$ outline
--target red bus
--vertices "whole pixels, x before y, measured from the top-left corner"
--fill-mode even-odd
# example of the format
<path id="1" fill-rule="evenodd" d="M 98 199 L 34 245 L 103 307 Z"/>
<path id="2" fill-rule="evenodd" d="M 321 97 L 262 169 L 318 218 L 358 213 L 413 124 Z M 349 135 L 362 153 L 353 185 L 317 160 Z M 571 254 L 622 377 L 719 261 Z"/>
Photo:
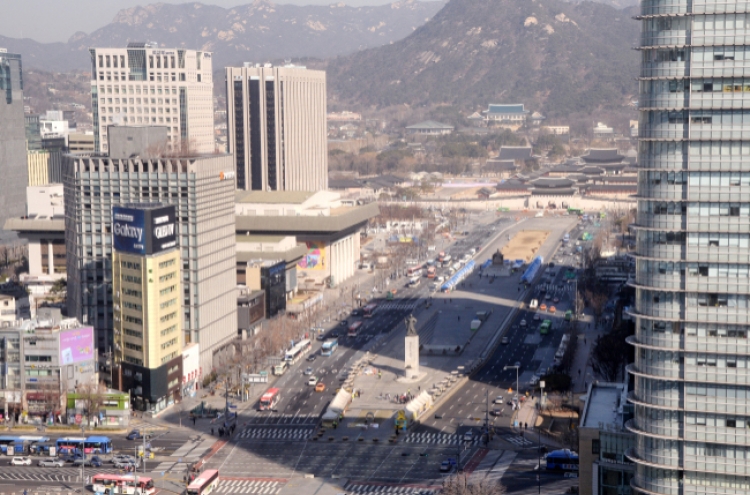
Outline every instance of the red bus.
<path id="1" fill-rule="evenodd" d="M 276 388 L 269 388 L 266 393 L 264 393 L 260 399 L 259 404 L 259 411 L 270 410 L 276 406 L 280 398 L 280 389 Z"/>
<path id="2" fill-rule="evenodd" d="M 357 336 L 358 331 L 362 324 L 362 322 L 360 321 L 356 321 L 349 326 L 348 331 L 348 336 L 353 337 Z"/>
<path id="3" fill-rule="evenodd" d="M 219 470 L 206 470 L 199 475 L 187 486 L 187 495 L 208 495 L 218 488 L 219 480 Z"/>
<path id="4" fill-rule="evenodd" d="M 426 273 L 427 278 L 432 279 L 434 279 L 436 275 L 436 268 L 433 266 L 432 266 L 427 269 L 427 275 Z"/>
<path id="5" fill-rule="evenodd" d="M 369 304 L 363 308 L 363 317 L 366 318 L 370 318 L 372 317 L 374 312 L 378 305 L 376 303 L 373 303 Z"/>
<path id="6" fill-rule="evenodd" d="M 416 275 L 420 274 L 423 267 L 423 265 L 420 265 L 408 268 L 407 272 L 408 276 Z"/>
<path id="7" fill-rule="evenodd" d="M 153 495 L 156 491 L 152 478 L 139 475 L 96 474 L 92 479 L 92 488 L 95 493 L 111 493 L 115 495 Z"/>

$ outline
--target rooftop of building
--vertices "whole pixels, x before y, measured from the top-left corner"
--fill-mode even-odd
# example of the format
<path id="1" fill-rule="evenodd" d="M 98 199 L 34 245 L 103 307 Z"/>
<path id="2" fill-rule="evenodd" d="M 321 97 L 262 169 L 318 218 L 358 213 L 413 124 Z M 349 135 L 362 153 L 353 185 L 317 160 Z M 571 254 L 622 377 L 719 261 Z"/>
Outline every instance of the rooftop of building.
<path id="1" fill-rule="evenodd" d="M 599 382 L 593 382 L 589 387 L 588 395 L 586 401 L 579 424 L 583 427 L 588 428 L 599 428 L 603 425 L 614 424 L 619 424 L 622 420 L 622 408 L 627 391 L 627 385 L 623 383 Z"/>
<path id="2" fill-rule="evenodd" d="M 10 218 L 7 219 L 3 227 L 5 230 L 19 232 L 59 232 L 64 233 L 65 229 L 65 224 L 64 215 L 55 215 L 51 217 L 39 215 Z"/>
<path id="3" fill-rule="evenodd" d="M 316 194 L 316 191 L 237 191 L 235 194 L 237 204 L 238 203 L 273 204 L 302 204 Z"/>
<path id="4" fill-rule="evenodd" d="M 236 234 L 236 241 L 239 242 L 267 243 L 278 243 L 282 241 L 289 236 L 277 235 L 256 235 Z"/>
<path id="5" fill-rule="evenodd" d="M 503 146 L 500 150 L 499 154 L 497 158 L 501 160 L 524 160 L 532 158 L 532 147 L 507 147 Z"/>
<path id="6" fill-rule="evenodd" d="M 489 104 L 488 109 L 485 113 L 512 114 L 523 114 L 528 112 L 524 110 L 524 104 Z"/>
<path id="7" fill-rule="evenodd" d="M 375 202 L 362 205 L 347 207 L 339 207 L 330 210 L 330 215 L 276 215 L 272 216 L 258 215 L 236 215 L 236 231 L 241 232 L 248 232 L 252 234 L 273 235 L 279 234 L 296 235 L 300 233 L 315 233 L 332 234 L 347 230 L 365 222 L 379 214 L 379 207 Z"/>

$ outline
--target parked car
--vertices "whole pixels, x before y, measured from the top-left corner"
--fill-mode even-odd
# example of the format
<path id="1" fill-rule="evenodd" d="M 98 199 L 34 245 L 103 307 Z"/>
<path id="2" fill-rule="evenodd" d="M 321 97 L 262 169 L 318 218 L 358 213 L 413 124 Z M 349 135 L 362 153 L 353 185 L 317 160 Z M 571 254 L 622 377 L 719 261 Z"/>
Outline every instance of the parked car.
<path id="1" fill-rule="evenodd" d="M 10 465 L 17 466 L 31 466 L 32 463 L 31 458 L 27 457 L 20 457 L 16 456 L 18 457 L 13 457 L 10 462 Z"/>
<path id="2" fill-rule="evenodd" d="M 65 462 L 63 460 L 57 459 L 43 459 L 38 462 L 38 466 L 43 467 L 63 467 L 65 466 Z"/>

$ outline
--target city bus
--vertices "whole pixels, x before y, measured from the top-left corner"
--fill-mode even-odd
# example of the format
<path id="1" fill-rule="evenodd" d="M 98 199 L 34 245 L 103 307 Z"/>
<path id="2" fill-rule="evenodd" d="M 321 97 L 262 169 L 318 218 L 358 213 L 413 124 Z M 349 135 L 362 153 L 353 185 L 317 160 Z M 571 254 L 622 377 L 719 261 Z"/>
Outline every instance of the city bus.
<path id="1" fill-rule="evenodd" d="M 106 495 L 117 495 L 121 494 L 134 495 L 153 495 L 156 491 L 152 478 L 140 475 L 95 474 L 92 479 L 92 488 L 95 493 L 103 493 Z"/>
<path id="2" fill-rule="evenodd" d="M 568 208 L 568 214 L 571 215 L 575 215 L 579 216 L 583 214 L 583 210 L 582 209 L 572 208 Z"/>
<path id="3" fill-rule="evenodd" d="M 356 321 L 349 326 L 348 331 L 348 336 L 352 337 L 356 337 L 360 328 L 362 324 L 362 322 L 360 321 Z"/>
<path id="4" fill-rule="evenodd" d="M 420 265 L 408 268 L 407 273 L 407 275 L 411 277 L 415 275 L 419 276 L 421 273 L 423 266 L 421 265 Z"/>
<path id="5" fill-rule="evenodd" d="M 543 335 L 548 334 L 552 324 L 551 320 L 550 320 L 545 319 L 542 323 L 539 328 L 540 330 L 540 334 Z"/>
<path id="6" fill-rule="evenodd" d="M 64 437 L 57 439 L 56 446 L 57 444 L 57 451 L 61 453 L 72 453 L 76 451 L 82 452 L 83 446 L 86 439 L 83 437 Z"/>
<path id="7" fill-rule="evenodd" d="M 259 401 L 259 410 L 261 411 L 270 410 L 274 408 L 280 399 L 280 389 L 276 388 L 269 388 L 261 397 Z"/>
<path id="8" fill-rule="evenodd" d="M 568 449 L 560 449 L 548 453 L 546 457 L 546 469 L 549 470 L 575 471 L 579 471 L 579 458 L 577 453 Z"/>
<path id="9" fill-rule="evenodd" d="M 206 470 L 199 475 L 187 486 L 187 495 L 208 495 L 218 488 L 219 480 L 219 470 Z"/>
<path id="10" fill-rule="evenodd" d="M 29 453 L 33 444 L 42 443 L 49 441 L 49 437 L 39 436 L 25 436 L 27 435 L 18 436 L 4 435 L 0 437 L 0 452 L 7 455 L 8 446 L 12 446 L 14 450 L 14 454 L 22 454 Z"/>
<path id="11" fill-rule="evenodd" d="M 376 303 L 370 303 L 363 308 L 363 317 L 366 318 L 372 318 L 374 312 L 378 306 Z"/>
<path id="12" fill-rule="evenodd" d="M 87 437 L 84 443 L 84 452 L 87 454 L 108 454 L 112 453 L 112 442 L 110 438 L 105 436 L 91 436 Z"/>
<path id="13" fill-rule="evenodd" d="M 332 339 L 323 343 L 321 350 L 321 356 L 330 356 L 334 353 L 338 346 L 338 339 Z"/>
<path id="14" fill-rule="evenodd" d="M 451 255 L 447 254 L 443 257 L 443 259 L 442 263 L 443 267 L 447 267 L 451 265 L 452 259 Z"/>
<path id="15" fill-rule="evenodd" d="M 272 372 L 274 376 L 280 376 L 284 374 L 288 368 L 289 367 L 289 363 L 287 361 L 283 361 L 273 366 Z"/>
<path id="16" fill-rule="evenodd" d="M 308 352 L 311 350 L 312 344 L 311 340 L 307 339 L 300 340 L 300 342 L 293 346 L 290 350 L 286 351 L 284 360 L 290 364 L 294 364 L 300 359 Z"/>

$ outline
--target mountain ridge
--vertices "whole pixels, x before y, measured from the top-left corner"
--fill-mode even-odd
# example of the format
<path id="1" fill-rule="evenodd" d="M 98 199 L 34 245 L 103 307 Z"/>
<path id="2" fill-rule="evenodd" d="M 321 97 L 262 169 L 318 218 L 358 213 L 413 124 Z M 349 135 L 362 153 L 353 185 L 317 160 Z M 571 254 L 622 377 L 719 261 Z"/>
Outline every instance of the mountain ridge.
<path id="1" fill-rule="evenodd" d="M 214 52 L 214 69 L 246 62 L 261 62 L 291 58 L 326 58 L 392 42 L 407 36 L 442 8 L 444 1 L 402 0 L 379 6 L 351 7 L 342 3 L 300 6 L 289 4 L 276 4 L 267 0 L 256 0 L 247 4 L 229 8 L 195 2 L 180 4 L 158 3 L 121 9 L 110 23 L 90 33 L 76 32 L 64 43 L 40 43 L 28 38 L 19 39 L 0 36 L 0 46 L 23 56 L 25 66 L 54 71 L 84 70 L 89 67 L 88 47 L 124 47 L 130 41 L 156 41 L 161 46 L 193 49 Z"/>
<path id="2" fill-rule="evenodd" d="M 475 108 L 491 103 L 526 103 L 527 107 L 554 117 L 578 111 L 589 111 L 602 106 L 621 106 L 637 89 L 635 78 L 638 66 L 638 54 L 631 48 L 637 43 L 640 27 L 631 17 L 636 12 L 634 6 L 621 10 L 601 3 L 585 2 L 576 4 L 555 0 L 451 0 L 433 18 L 404 39 L 391 44 L 332 59 L 325 62 L 333 103 L 362 105 L 379 108 L 397 105 L 459 104 Z M 378 79 L 366 77 L 378 73 Z"/>

